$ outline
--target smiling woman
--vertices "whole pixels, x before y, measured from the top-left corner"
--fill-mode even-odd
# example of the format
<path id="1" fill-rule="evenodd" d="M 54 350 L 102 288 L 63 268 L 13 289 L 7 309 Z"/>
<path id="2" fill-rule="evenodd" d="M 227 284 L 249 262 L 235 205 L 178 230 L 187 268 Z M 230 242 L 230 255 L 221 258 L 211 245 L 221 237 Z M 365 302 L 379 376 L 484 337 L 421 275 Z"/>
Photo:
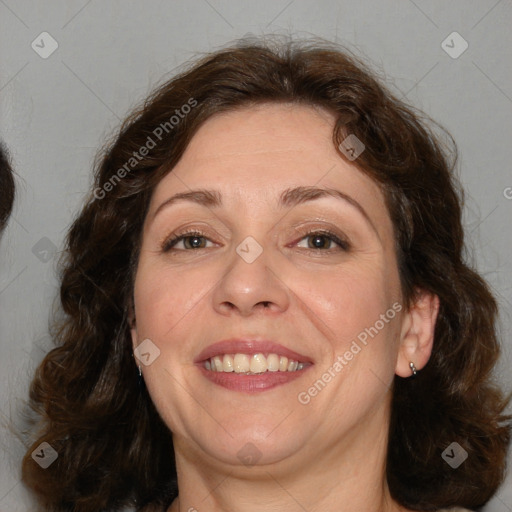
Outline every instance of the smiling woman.
<path id="1" fill-rule="evenodd" d="M 46 510 L 85 512 L 115 510 L 130 505 L 141 511 L 309 510 L 383 512 L 483 506 L 495 492 L 503 478 L 511 424 L 503 412 L 507 402 L 490 378 L 500 350 L 494 329 L 497 305 L 484 280 L 462 260 L 461 192 L 453 172 L 456 157 L 450 159 L 422 115 L 393 97 L 362 63 L 335 45 L 301 43 L 240 45 L 209 55 L 158 89 L 124 124 L 96 170 L 94 189 L 68 234 L 66 259 L 62 262 L 61 303 L 67 319 L 56 328 L 56 346 L 39 366 L 31 388 L 32 406 L 41 416 L 23 464 L 24 482 L 35 491 Z M 43 469 L 30 455 L 51 447 L 54 460 Z M 164 136 L 162 126 L 176 110 L 187 113 Z M 105 187 L 136 154 L 141 155 L 108 191 Z M 157 131 L 159 141 L 148 151 L 139 151 Z"/>

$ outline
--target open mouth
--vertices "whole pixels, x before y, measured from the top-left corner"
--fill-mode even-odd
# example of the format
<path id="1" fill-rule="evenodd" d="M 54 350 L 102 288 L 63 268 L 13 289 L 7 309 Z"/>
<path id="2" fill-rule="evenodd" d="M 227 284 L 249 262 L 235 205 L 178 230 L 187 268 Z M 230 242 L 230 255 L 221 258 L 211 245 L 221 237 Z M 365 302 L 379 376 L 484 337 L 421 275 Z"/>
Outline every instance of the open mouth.
<path id="1" fill-rule="evenodd" d="M 269 340 L 259 339 L 246 339 L 234 338 L 215 343 L 204 349 L 197 357 L 194 362 L 204 377 L 215 384 L 230 390 L 244 392 L 250 394 L 268 390 L 291 382 L 300 377 L 314 365 L 311 359 L 280 344 Z"/>
<path id="2" fill-rule="evenodd" d="M 234 354 L 222 354 L 214 356 L 205 360 L 203 364 L 205 369 L 212 372 L 234 373 L 246 375 L 253 375 L 262 374 L 268 372 L 293 372 L 302 370 L 312 363 L 292 359 L 285 356 L 274 353 L 258 353 L 252 354 L 236 353 Z"/>

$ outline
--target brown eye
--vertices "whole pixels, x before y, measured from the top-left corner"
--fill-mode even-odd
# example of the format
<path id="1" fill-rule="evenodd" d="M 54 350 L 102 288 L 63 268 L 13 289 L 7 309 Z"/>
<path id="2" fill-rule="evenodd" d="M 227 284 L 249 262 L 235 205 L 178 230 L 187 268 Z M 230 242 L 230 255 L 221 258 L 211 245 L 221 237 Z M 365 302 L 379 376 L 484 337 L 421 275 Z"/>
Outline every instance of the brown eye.
<path id="1" fill-rule="evenodd" d="M 195 236 L 190 236 L 182 237 L 182 238 L 184 242 L 184 246 L 187 248 L 197 249 L 198 248 L 204 248 L 204 244 L 201 242 L 207 239 L 201 236 L 197 236 L 193 235 Z M 189 242 L 187 245 L 187 241 Z"/>
<path id="2" fill-rule="evenodd" d="M 311 243 L 309 244 L 310 248 L 316 249 L 320 249 L 325 248 L 329 249 L 331 247 L 327 247 L 327 245 L 331 246 L 329 245 L 334 241 L 325 235 L 321 234 L 318 235 L 311 235 L 308 237 Z"/>
<path id="3" fill-rule="evenodd" d="M 346 241 L 341 239 L 333 233 L 328 231 L 315 231 L 306 234 L 302 240 L 309 239 L 306 249 L 317 250 L 330 251 L 333 249 L 332 245 L 334 244 L 343 250 L 348 251 L 350 248 L 350 244 Z"/>
<path id="4" fill-rule="evenodd" d="M 207 239 L 202 232 L 193 231 L 176 235 L 164 242 L 162 249 L 165 252 L 172 250 L 181 250 L 198 249 L 202 249 L 206 248 L 206 243 Z M 183 248 L 176 248 L 177 245 L 182 242 L 183 240 Z"/>

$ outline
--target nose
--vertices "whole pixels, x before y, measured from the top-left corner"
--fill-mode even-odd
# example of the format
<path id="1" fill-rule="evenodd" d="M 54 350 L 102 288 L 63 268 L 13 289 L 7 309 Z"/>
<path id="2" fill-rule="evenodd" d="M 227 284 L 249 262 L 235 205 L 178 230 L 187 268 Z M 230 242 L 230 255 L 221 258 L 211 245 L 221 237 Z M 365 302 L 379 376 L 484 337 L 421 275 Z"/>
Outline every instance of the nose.
<path id="1" fill-rule="evenodd" d="M 254 261 L 250 263 L 233 250 L 233 256 L 229 258 L 223 274 L 213 292 L 214 309 L 218 312 L 225 315 L 235 312 L 241 316 L 247 317 L 261 310 L 270 313 L 284 312 L 289 306 L 291 292 L 280 276 L 278 268 L 273 268 L 268 249 L 263 251 Z"/>

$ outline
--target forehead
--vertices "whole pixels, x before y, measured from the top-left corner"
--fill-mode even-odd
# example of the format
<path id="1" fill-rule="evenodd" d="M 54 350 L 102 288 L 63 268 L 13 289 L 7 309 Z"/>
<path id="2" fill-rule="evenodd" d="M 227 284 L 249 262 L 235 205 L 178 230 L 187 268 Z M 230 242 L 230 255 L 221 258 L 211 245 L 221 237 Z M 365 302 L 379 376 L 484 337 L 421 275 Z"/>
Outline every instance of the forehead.
<path id="1" fill-rule="evenodd" d="M 332 140 L 335 117 L 331 112 L 319 107 L 291 104 L 262 104 L 215 115 L 205 121 L 193 137 L 178 164 L 159 183 L 154 193 L 150 210 L 154 209 L 171 194 L 197 188 L 209 188 L 221 191 L 225 204 L 234 201 L 248 205 L 260 205 L 262 201 L 275 202 L 283 189 L 298 186 L 311 186 L 335 188 L 349 195 L 362 204 L 383 231 L 391 229 L 390 222 L 383 195 L 377 183 L 338 153 Z"/>

